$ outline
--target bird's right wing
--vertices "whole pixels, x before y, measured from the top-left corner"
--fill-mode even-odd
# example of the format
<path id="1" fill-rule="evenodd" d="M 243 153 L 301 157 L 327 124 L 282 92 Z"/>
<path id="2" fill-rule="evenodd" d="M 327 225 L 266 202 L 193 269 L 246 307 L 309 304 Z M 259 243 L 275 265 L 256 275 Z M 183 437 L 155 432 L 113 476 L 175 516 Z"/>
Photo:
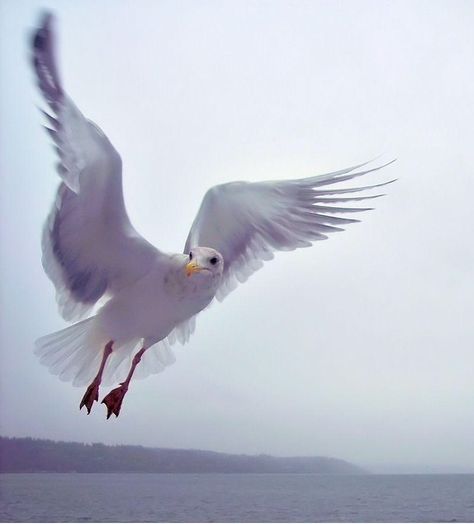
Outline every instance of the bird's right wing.
<path id="1" fill-rule="evenodd" d="M 44 113 L 50 126 L 46 128 L 54 143 L 59 159 L 57 170 L 62 180 L 57 193 L 57 197 L 44 228 L 42 244 L 44 269 L 56 287 L 58 306 L 63 317 L 67 320 L 76 320 L 87 314 L 100 298 L 132 283 L 148 272 L 159 252 L 136 232 L 127 216 L 122 191 L 122 164 L 120 156 L 103 132 L 92 122 L 86 119 L 64 91 L 58 75 L 54 54 L 52 16 L 47 13 L 32 38 L 32 60 L 39 88 L 50 109 L 50 113 Z"/>

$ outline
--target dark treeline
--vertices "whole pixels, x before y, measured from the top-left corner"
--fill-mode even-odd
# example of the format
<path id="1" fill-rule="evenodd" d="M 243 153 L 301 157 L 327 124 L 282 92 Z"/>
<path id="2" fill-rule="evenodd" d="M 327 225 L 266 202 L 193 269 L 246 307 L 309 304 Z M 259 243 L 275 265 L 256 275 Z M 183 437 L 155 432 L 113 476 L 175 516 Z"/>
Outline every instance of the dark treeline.
<path id="1" fill-rule="evenodd" d="M 10 438 L 0 437 L 0 472 L 5 473 L 36 472 L 78 472 L 89 473 L 98 472 L 103 473 L 126 472 L 173 473 L 307 473 L 328 474 L 358 474 L 366 471 L 343 460 L 323 457 L 310 457 L 284 458 L 265 455 L 252 456 L 248 455 L 233 455 L 208 451 L 153 448 L 124 445 L 109 446 L 99 443 L 88 444 L 24 438 Z"/>

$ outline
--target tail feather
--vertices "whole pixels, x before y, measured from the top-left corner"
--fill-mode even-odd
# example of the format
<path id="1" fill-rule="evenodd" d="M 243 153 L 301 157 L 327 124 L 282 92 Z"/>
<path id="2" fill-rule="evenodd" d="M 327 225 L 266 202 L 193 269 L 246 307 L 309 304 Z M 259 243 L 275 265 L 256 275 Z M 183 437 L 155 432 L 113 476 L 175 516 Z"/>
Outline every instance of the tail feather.
<path id="1" fill-rule="evenodd" d="M 99 331 L 94 321 L 95 317 L 91 317 L 59 331 L 47 335 L 37 340 L 35 344 L 35 354 L 39 357 L 40 363 L 46 366 L 51 374 L 58 376 L 61 381 L 70 382 L 75 386 L 87 386 L 97 374 L 105 345 L 108 341 Z M 136 339 L 119 346 L 114 346 L 103 373 L 102 381 L 103 385 L 110 385 L 125 378 L 132 359 L 140 341 Z"/>
<path id="2" fill-rule="evenodd" d="M 40 358 L 41 363 L 47 364 L 48 358 L 58 352 L 63 346 L 63 344 L 68 346 L 80 337 L 84 336 L 87 329 L 88 325 L 92 319 L 87 319 L 56 332 L 51 333 L 40 338 L 35 341 L 35 349 L 34 353 Z"/>
<path id="3" fill-rule="evenodd" d="M 57 374 L 60 374 L 67 360 L 74 354 L 75 354 L 80 347 L 82 342 L 80 338 L 76 338 L 76 340 L 72 341 L 69 345 L 65 346 L 60 345 L 56 348 L 54 353 L 46 359 L 39 361 L 48 366 L 52 371 L 57 369 Z"/>
<path id="4" fill-rule="evenodd" d="M 47 335 L 37 340 L 35 344 L 35 354 L 40 358 L 40 363 L 46 366 L 52 374 L 58 375 L 61 380 L 69 381 L 73 380 L 78 369 L 78 364 L 88 362 L 91 364 L 96 359 L 93 357 L 100 355 L 100 346 L 93 344 L 92 336 L 94 316 L 61 330 Z M 92 379 L 94 375 L 94 371 L 91 366 L 88 375 Z"/>
<path id="5" fill-rule="evenodd" d="M 91 383 L 99 369 L 100 363 L 105 345 L 109 341 L 100 332 L 95 322 L 95 317 L 91 317 L 59 331 L 43 336 L 35 342 L 35 354 L 39 357 L 40 363 L 47 367 L 51 374 L 58 376 L 61 381 L 70 382 L 75 386 L 85 386 Z M 102 378 L 102 384 L 107 386 L 124 380 L 130 368 L 134 354 L 142 347 L 141 339 L 134 339 L 118 346 L 114 345 L 113 350 L 106 364 Z M 134 378 L 140 379 L 152 374 L 160 372 L 175 361 L 169 342 L 164 339 L 148 349 L 136 371 Z"/>

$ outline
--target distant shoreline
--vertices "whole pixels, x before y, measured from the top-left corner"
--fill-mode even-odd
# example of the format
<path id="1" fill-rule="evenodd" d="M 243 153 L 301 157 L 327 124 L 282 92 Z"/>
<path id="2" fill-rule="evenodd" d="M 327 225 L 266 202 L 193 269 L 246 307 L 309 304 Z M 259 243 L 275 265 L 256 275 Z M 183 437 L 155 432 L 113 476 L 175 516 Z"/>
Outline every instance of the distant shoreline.
<path id="1" fill-rule="evenodd" d="M 257 474 L 281 474 L 358 475 L 371 474 L 367 470 L 344 460 L 327 457 L 277 457 L 269 455 L 242 455 L 187 449 L 149 448 L 138 446 L 122 445 L 110 446 L 99 443 L 86 444 L 74 442 L 66 442 L 28 438 L 14 438 L 0 437 L 0 473 L 145 473 L 196 474 L 200 473 Z"/>

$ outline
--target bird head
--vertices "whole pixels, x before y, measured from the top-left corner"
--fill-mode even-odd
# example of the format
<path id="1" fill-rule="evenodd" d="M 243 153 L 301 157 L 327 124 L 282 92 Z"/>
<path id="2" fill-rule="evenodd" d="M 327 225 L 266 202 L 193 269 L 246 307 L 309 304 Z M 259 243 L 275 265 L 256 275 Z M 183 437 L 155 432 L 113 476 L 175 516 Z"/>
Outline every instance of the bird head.
<path id="1" fill-rule="evenodd" d="M 205 247 L 195 247 L 190 250 L 185 266 L 185 272 L 187 277 L 190 278 L 198 274 L 204 276 L 221 277 L 224 267 L 224 263 L 222 255 L 217 251 L 211 248 Z"/>

